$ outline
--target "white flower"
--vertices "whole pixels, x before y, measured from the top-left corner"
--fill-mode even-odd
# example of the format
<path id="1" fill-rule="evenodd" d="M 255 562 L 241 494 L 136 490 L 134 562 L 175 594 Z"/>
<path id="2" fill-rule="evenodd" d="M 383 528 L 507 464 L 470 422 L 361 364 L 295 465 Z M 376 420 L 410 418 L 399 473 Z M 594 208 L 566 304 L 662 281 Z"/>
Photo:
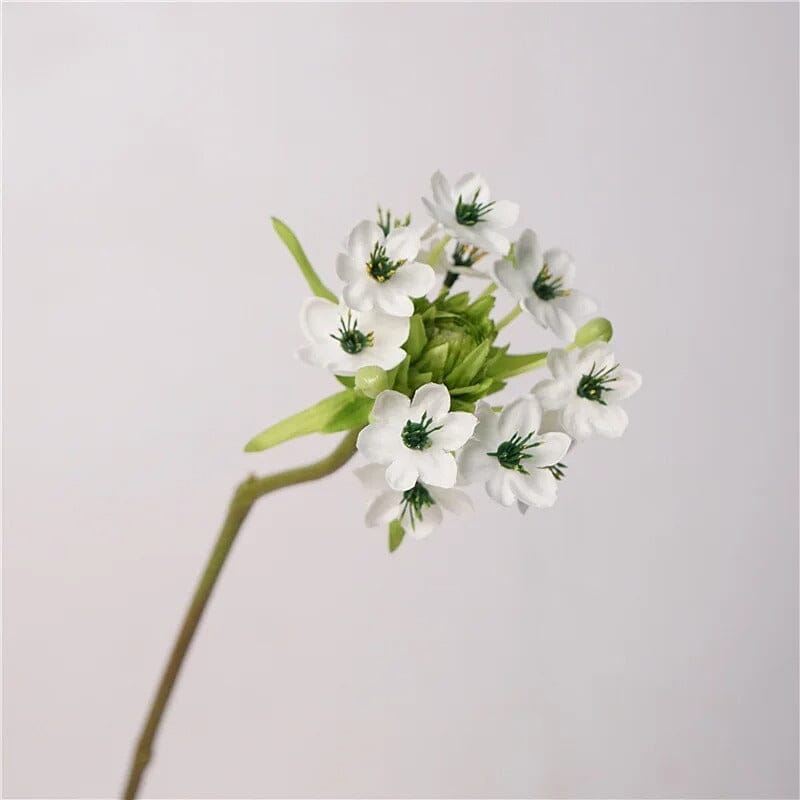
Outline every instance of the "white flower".
<path id="1" fill-rule="evenodd" d="M 451 452 L 461 447 L 471 436 L 477 422 L 475 416 L 466 412 L 449 412 L 450 396 L 446 387 L 440 384 L 428 383 L 417 390 L 412 401 L 399 392 L 388 389 L 377 396 L 371 415 L 371 422 L 358 436 L 357 447 L 370 462 L 387 465 L 385 476 L 390 488 L 400 491 L 411 489 L 418 480 L 428 485 L 447 488 L 454 486 L 457 472 L 456 462 Z"/>
<path id="2" fill-rule="evenodd" d="M 428 486 L 418 481 L 409 490 L 399 491 L 387 488 L 383 468 L 375 463 L 354 470 L 356 475 L 370 492 L 375 494 L 366 511 L 365 521 L 368 528 L 386 524 L 398 519 L 406 533 L 417 539 L 425 538 L 443 521 L 443 509 L 459 515 L 473 509 L 469 496 L 459 489 Z"/>
<path id="3" fill-rule="evenodd" d="M 535 233 L 528 229 L 522 233 L 514 249 L 515 265 L 509 260 L 501 260 L 495 263 L 496 280 L 519 302 L 521 308 L 531 314 L 542 327 L 552 330 L 556 336 L 566 341 L 572 341 L 578 327 L 577 322 L 595 311 L 597 307 L 594 301 L 572 288 L 575 272 L 575 266 L 571 256 L 565 250 L 553 249 L 542 252 Z"/>
<path id="4" fill-rule="evenodd" d="M 375 222 L 365 220 L 358 224 L 349 235 L 346 251 L 337 257 L 336 267 L 337 275 L 346 284 L 343 290 L 343 298 L 349 307 L 361 311 L 367 311 L 376 307 L 388 314 L 410 318 L 414 309 L 411 297 L 421 297 L 431 290 L 435 281 L 435 274 L 430 266 L 416 261 L 420 245 L 419 233 L 408 227 L 397 227 L 386 236 Z"/>
<path id="5" fill-rule="evenodd" d="M 440 276 L 445 276 L 448 272 L 489 281 L 493 277 L 475 266 L 487 253 L 472 245 L 466 245 L 451 239 L 442 247 L 442 238 L 426 241 L 419 255 L 420 260 L 431 265 L 435 273 Z M 432 263 L 431 259 L 435 254 L 439 254 Z"/>
<path id="6" fill-rule="evenodd" d="M 559 410 L 560 424 L 569 435 L 579 440 L 595 435 L 607 437 L 620 437 L 624 432 L 628 423 L 627 413 L 619 404 L 638 390 L 641 385 L 641 375 L 618 365 L 610 348 L 606 343 L 596 342 L 581 350 L 568 352 L 562 349 L 552 349 L 548 355 L 547 364 L 554 378 L 541 381 L 532 390 L 545 409 Z"/>
<path id="7" fill-rule="evenodd" d="M 407 355 L 402 347 L 409 335 L 409 318 L 390 316 L 378 311 L 356 311 L 323 298 L 311 297 L 302 304 L 300 319 L 301 327 L 309 343 L 298 350 L 298 356 L 308 363 L 326 368 L 337 375 L 352 376 L 363 366 L 376 366 L 386 370 L 396 367 Z"/>
<path id="8" fill-rule="evenodd" d="M 452 187 L 441 172 L 437 171 L 431 178 L 433 201 L 423 198 L 423 203 L 437 222 L 441 223 L 447 233 L 458 241 L 492 253 L 505 255 L 511 246 L 507 235 L 500 232 L 516 224 L 519 212 L 518 204 L 507 201 L 492 201 L 489 188 L 483 178 L 475 173 L 467 174 Z"/>
<path id="9" fill-rule="evenodd" d="M 539 434 L 542 414 L 539 402 L 531 394 L 518 399 L 508 405 L 499 413 L 493 411 L 490 405 L 481 400 L 476 409 L 479 422 L 473 438 L 458 455 L 459 476 L 468 482 L 484 479 L 486 491 L 493 500 L 508 507 L 516 502 L 525 506 L 548 507 L 555 503 L 557 492 L 557 480 L 550 468 L 558 464 L 570 447 L 570 438 L 564 433 L 555 432 Z"/>

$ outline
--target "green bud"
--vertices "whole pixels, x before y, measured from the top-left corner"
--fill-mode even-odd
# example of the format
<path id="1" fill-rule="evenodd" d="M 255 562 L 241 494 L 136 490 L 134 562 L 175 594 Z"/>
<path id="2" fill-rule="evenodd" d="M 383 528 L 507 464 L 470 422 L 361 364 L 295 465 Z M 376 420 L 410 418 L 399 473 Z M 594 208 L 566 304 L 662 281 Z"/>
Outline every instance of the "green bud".
<path id="1" fill-rule="evenodd" d="M 608 342 L 612 338 L 613 330 L 612 326 L 609 320 L 599 317 L 591 320 L 585 324 L 577 331 L 571 348 L 577 347 L 582 348 L 596 341 L 601 341 Z"/>
<path id="2" fill-rule="evenodd" d="M 355 388 L 367 397 L 374 399 L 383 391 L 389 388 L 389 377 L 386 371 L 379 367 L 375 366 L 367 366 L 359 369 L 356 374 L 355 379 Z"/>

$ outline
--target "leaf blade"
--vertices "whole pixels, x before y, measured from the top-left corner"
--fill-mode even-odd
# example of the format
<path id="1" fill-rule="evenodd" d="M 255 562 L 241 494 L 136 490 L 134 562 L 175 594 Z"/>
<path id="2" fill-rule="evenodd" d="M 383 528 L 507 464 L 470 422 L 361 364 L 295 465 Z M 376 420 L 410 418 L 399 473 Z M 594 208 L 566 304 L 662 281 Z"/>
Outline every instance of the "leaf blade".
<path id="1" fill-rule="evenodd" d="M 274 230 L 294 258 L 309 286 L 316 296 L 338 303 L 336 295 L 327 288 L 319 277 L 305 253 L 296 236 L 288 226 L 275 216 L 271 218 Z"/>

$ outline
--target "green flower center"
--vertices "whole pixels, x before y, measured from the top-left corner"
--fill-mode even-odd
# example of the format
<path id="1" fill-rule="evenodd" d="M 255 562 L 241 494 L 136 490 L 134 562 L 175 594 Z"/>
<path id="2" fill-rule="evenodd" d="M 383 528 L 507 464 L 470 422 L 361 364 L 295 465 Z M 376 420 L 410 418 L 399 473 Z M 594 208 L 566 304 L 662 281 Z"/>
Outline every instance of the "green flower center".
<path id="1" fill-rule="evenodd" d="M 534 293 L 542 300 L 548 301 L 561 296 L 567 296 L 570 294 L 569 290 L 562 289 L 563 279 L 562 277 L 553 278 L 546 264 L 540 270 L 532 286 Z"/>
<path id="2" fill-rule="evenodd" d="M 427 416 L 427 412 L 423 412 L 420 422 L 407 421 L 401 433 L 401 438 L 403 443 L 407 448 L 415 450 L 421 450 L 426 449 L 431 446 L 430 435 L 434 432 L 441 429 L 442 425 L 433 427 L 434 421 Z"/>
<path id="3" fill-rule="evenodd" d="M 502 467 L 528 474 L 528 471 L 522 463 L 522 461 L 532 456 L 527 451 L 539 445 L 539 442 L 532 442 L 531 440 L 535 434 L 533 432 L 523 436 L 516 432 L 509 440 L 503 442 L 498 446 L 496 451 L 487 453 L 490 456 L 496 457 Z"/>
<path id="4" fill-rule="evenodd" d="M 482 258 L 488 254 L 484 251 L 482 251 L 477 247 L 472 245 L 468 245 L 458 242 L 453 253 L 452 260 L 454 266 L 463 267 L 471 267 Z"/>
<path id="5" fill-rule="evenodd" d="M 408 513 L 412 528 L 414 528 L 416 523 L 422 520 L 424 509 L 434 505 L 435 501 L 426 487 L 418 482 L 412 488 L 403 492 L 402 505 L 400 519 Z"/>
<path id="6" fill-rule="evenodd" d="M 594 363 L 589 373 L 582 375 L 577 387 L 577 396 L 597 402 L 603 405 L 607 404 L 603 397 L 603 393 L 608 391 L 612 388 L 609 384 L 613 383 L 618 378 L 613 374 L 619 365 L 615 365 L 599 371 Z"/>
<path id="7" fill-rule="evenodd" d="M 470 227 L 475 225 L 480 222 L 489 214 L 494 205 L 494 201 L 486 203 L 478 203 L 479 189 L 474 194 L 471 201 L 465 203 L 461 195 L 459 195 L 456 206 L 455 213 L 456 219 L 459 224 Z"/>
<path id="8" fill-rule="evenodd" d="M 339 327 L 337 333 L 330 334 L 331 338 L 339 342 L 341 349 L 349 354 L 355 354 L 360 353 L 363 349 L 374 345 L 374 332 L 364 333 L 358 329 L 358 320 L 353 318 L 351 311 L 348 311 L 346 320 L 341 316 L 339 320 Z"/>
<path id="9" fill-rule="evenodd" d="M 366 266 L 367 271 L 373 279 L 379 282 L 384 282 L 389 279 L 394 275 L 398 268 L 404 264 L 405 260 L 394 262 L 387 256 L 385 247 L 376 242 L 373 249 Z"/>

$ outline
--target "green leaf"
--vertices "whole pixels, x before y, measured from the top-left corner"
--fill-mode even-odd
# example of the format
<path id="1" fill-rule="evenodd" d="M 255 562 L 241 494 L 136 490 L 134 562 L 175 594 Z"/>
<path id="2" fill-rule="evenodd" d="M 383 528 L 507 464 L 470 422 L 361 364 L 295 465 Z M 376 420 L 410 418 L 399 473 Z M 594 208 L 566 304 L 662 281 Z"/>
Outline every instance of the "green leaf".
<path id="1" fill-rule="evenodd" d="M 335 376 L 337 381 L 347 388 L 354 388 L 355 384 L 355 378 L 352 376 Z"/>
<path id="2" fill-rule="evenodd" d="M 607 342 L 611 340 L 613 333 L 613 328 L 609 320 L 599 317 L 591 320 L 577 330 L 573 343 L 566 349 L 582 348 L 596 341 L 602 341 Z"/>
<path id="3" fill-rule="evenodd" d="M 541 366 L 546 362 L 547 352 L 538 352 L 536 353 L 515 355 L 513 354 L 504 354 L 489 368 L 488 372 L 491 376 L 503 379 L 519 375 L 537 368 Z"/>
<path id="4" fill-rule="evenodd" d="M 457 387 L 467 385 L 471 383 L 485 362 L 491 346 L 490 340 L 486 340 L 479 345 L 465 358 L 446 376 L 445 381 L 448 387 Z"/>
<path id="5" fill-rule="evenodd" d="M 313 293 L 317 296 L 327 299 L 338 304 L 338 299 L 323 283 L 314 269 L 293 232 L 278 218 L 272 216 L 272 223 L 275 230 L 294 258 Z"/>
<path id="6" fill-rule="evenodd" d="M 460 387 L 450 390 L 451 397 L 459 397 L 467 395 L 473 395 L 478 398 L 484 396 L 495 381 L 494 378 L 488 377 L 479 383 L 464 387 Z"/>
<path id="7" fill-rule="evenodd" d="M 449 350 L 449 344 L 443 343 L 427 350 L 423 359 L 419 362 L 418 367 L 432 374 L 436 382 L 440 382 L 442 377 Z"/>
<path id="8" fill-rule="evenodd" d="M 303 411 L 289 417 L 266 429 L 251 439 L 244 448 L 248 452 L 256 452 L 268 449 L 289 440 L 313 433 L 330 433 L 362 427 L 367 423 L 373 401 L 348 389 L 333 395 L 325 399 Z"/>
<path id="9" fill-rule="evenodd" d="M 415 315 L 410 318 L 410 326 L 408 338 L 404 346 L 406 351 L 410 356 L 412 360 L 419 356 L 427 342 L 427 338 L 423 321 L 419 315 Z"/>
<path id="10" fill-rule="evenodd" d="M 403 540 L 405 535 L 405 532 L 399 520 L 394 520 L 389 524 L 388 541 L 389 549 L 390 553 L 395 551 L 399 547 Z"/>

